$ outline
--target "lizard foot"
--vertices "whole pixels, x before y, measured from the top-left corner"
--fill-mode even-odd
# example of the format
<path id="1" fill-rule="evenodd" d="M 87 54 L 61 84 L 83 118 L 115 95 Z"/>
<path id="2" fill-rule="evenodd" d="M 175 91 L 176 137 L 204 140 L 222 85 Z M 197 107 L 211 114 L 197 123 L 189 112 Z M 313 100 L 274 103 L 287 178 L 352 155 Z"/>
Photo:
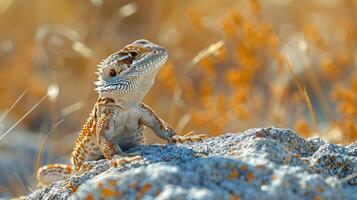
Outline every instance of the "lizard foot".
<path id="1" fill-rule="evenodd" d="M 66 188 L 70 190 L 72 194 L 73 193 L 76 192 L 77 188 L 78 187 L 73 186 L 71 182 L 69 182 L 66 184 Z"/>
<path id="2" fill-rule="evenodd" d="M 134 157 L 140 155 L 140 152 L 138 151 L 134 151 L 136 152 L 129 152 L 131 153 L 126 152 L 122 154 L 119 154 L 119 155 L 127 157 Z"/>
<path id="3" fill-rule="evenodd" d="M 180 135 L 174 135 L 171 140 L 170 142 L 175 143 L 193 142 L 202 141 L 203 139 L 207 139 L 209 137 L 205 134 L 203 134 L 195 135 L 195 133 L 194 131 L 190 131 L 190 132 L 182 136 Z"/>
<path id="4" fill-rule="evenodd" d="M 131 162 L 140 160 L 143 158 L 139 155 L 138 155 L 131 157 L 125 157 L 119 156 L 119 158 L 115 158 L 119 155 L 115 155 L 111 161 L 111 166 L 116 167 L 122 165 L 122 164 L 131 163 Z"/>

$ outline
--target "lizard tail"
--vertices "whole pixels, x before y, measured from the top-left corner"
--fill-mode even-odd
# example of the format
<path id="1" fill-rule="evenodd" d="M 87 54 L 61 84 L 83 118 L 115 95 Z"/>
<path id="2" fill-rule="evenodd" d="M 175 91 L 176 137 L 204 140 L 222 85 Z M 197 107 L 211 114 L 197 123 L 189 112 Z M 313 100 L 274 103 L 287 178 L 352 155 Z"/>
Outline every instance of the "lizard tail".
<path id="1" fill-rule="evenodd" d="M 71 176 L 74 170 L 73 166 L 69 165 L 61 164 L 51 164 L 43 166 L 37 171 L 37 179 L 40 186 L 44 185 L 48 185 L 52 183 L 53 182 L 67 179 L 68 178 Z"/>

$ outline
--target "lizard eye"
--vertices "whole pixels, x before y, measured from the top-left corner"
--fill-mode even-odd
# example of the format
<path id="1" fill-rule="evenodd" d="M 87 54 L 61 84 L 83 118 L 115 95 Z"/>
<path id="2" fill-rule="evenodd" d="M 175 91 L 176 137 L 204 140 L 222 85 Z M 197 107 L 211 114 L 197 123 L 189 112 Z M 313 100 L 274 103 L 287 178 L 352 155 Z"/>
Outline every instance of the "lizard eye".
<path id="1" fill-rule="evenodd" d="M 128 55 L 133 58 L 137 57 L 139 54 L 137 51 L 131 51 L 127 53 L 129 54 Z"/>
<path id="2" fill-rule="evenodd" d="M 109 73 L 110 75 L 110 76 L 114 77 L 118 74 L 117 73 L 115 69 L 111 69 Z"/>

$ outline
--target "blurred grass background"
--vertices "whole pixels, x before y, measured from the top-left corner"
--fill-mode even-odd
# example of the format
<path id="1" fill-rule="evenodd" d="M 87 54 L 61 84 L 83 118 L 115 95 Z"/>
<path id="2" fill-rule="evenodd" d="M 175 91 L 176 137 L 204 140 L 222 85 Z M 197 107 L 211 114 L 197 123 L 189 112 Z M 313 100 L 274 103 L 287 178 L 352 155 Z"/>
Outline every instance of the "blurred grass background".
<path id="1" fill-rule="evenodd" d="M 29 113 L 14 130 L 0 140 L 0 193 L 0 197 L 24 194 L 35 188 L 36 153 L 47 135 L 49 135 L 40 164 L 56 162 L 68 162 L 74 140 L 96 100 L 97 94 L 93 91 L 96 67 L 100 60 L 136 39 L 144 38 L 167 47 L 169 52 L 169 60 L 159 73 L 154 86 L 144 101 L 181 134 L 192 130 L 213 136 L 228 132 L 236 132 L 254 127 L 273 126 L 295 129 L 302 137 L 319 136 L 338 143 L 349 143 L 355 141 L 357 134 L 357 0 L 312 0 L 308 1 L 286 0 L 227 0 L 223 1 L 153 0 L 124 1 L 106 0 L 49 1 L 43 0 L 0 0 L 0 112 L 4 113 L 0 119 L 1 136 L 27 112 Z M 158 138 L 149 133 L 147 139 L 149 143 L 160 142 Z M 7 112 L 20 96 L 22 97 L 5 117 Z"/>

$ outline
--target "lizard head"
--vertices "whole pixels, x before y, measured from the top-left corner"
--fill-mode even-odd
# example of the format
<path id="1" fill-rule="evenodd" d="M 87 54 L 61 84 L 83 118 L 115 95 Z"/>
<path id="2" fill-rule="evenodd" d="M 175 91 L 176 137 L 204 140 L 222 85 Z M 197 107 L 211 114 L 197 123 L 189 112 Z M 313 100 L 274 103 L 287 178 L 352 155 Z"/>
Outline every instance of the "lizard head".
<path id="1" fill-rule="evenodd" d="M 101 96 L 111 98 L 125 103 L 125 101 L 141 101 L 150 89 L 154 82 L 156 74 L 164 63 L 167 61 L 168 54 L 166 49 L 147 40 L 140 39 L 126 46 L 117 52 L 109 56 L 100 63 L 98 67 L 98 81 L 95 83 L 97 87 L 95 89 Z"/>

